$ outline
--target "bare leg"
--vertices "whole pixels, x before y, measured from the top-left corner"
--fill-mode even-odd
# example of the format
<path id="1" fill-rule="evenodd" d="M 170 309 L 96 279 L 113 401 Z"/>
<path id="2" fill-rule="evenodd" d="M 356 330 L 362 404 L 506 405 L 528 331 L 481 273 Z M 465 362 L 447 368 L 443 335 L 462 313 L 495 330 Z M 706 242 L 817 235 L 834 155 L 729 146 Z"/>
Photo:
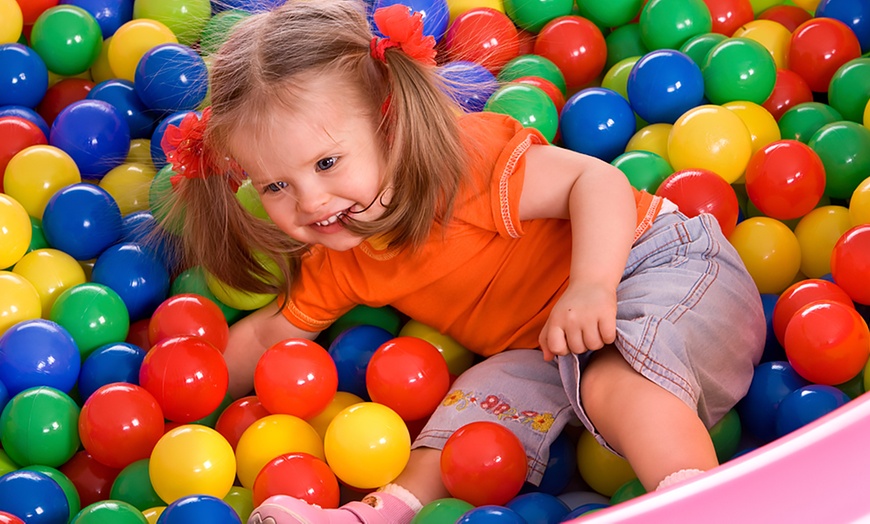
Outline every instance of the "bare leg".
<path id="1" fill-rule="evenodd" d="M 598 352 L 584 371 L 581 383 L 581 399 L 588 416 L 605 440 L 628 460 L 641 482 L 648 491 L 653 491 L 666 476 L 683 469 L 708 470 L 718 465 L 716 454 L 708 431 L 695 412 L 677 397 L 639 374 L 623 359 L 616 348 L 608 347 Z"/>
<path id="2" fill-rule="evenodd" d="M 440 466 L 441 450 L 430 448 L 418 448 L 411 451 L 410 459 L 405 469 L 394 482 L 408 490 L 417 497 L 421 504 L 425 505 L 437 499 L 449 497 L 449 493 L 441 481 Z"/>

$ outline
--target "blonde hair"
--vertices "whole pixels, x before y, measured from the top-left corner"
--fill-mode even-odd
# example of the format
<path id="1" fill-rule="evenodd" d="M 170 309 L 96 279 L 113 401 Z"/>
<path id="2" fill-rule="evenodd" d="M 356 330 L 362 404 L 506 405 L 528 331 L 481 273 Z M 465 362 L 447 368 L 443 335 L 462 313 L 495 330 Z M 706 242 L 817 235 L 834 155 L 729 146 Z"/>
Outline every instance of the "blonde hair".
<path id="1" fill-rule="evenodd" d="M 348 229 L 361 236 L 383 235 L 394 248 L 412 248 L 422 245 L 436 222 L 448 220 L 467 163 L 457 122 L 458 108 L 434 68 L 417 62 L 395 47 L 386 50 L 384 62 L 371 57 L 370 43 L 373 36 L 366 17 L 364 3 L 354 0 L 291 0 L 274 11 L 252 15 L 238 24 L 212 61 L 211 86 L 212 115 L 204 137 L 207 149 L 219 153 L 229 151 L 230 138 L 241 123 L 266 131 L 277 107 L 294 110 L 305 104 L 303 83 L 307 75 L 336 74 L 351 91 L 349 99 L 360 103 L 364 114 L 373 118 L 387 163 L 382 191 L 390 191 L 382 217 L 370 222 L 348 221 Z M 185 265 L 199 265 L 230 286 L 252 292 L 280 292 L 292 278 L 307 247 L 289 238 L 269 221 L 258 219 L 241 206 L 223 177 L 185 180 L 176 187 L 167 220 L 183 222 L 182 249 Z M 256 257 L 257 253 L 275 260 L 283 278 L 275 278 Z"/>

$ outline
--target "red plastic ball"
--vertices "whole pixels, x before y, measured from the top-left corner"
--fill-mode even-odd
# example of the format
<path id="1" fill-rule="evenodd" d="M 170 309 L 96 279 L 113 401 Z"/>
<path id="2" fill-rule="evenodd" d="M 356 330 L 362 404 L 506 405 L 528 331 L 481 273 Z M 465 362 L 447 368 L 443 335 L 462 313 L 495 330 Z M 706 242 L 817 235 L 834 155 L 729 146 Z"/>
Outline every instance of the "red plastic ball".
<path id="1" fill-rule="evenodd" d="M 684 169 L 671 174 L 660 184 L 656 191 L 656 196 L 661 196 L 675 203 L 683 213 L 690 217 L 695 217 L 702 213 L 712 214 L 717 220 L 725 236 L 729 236 L 736 226 L 739 212 L 739 206 L 736 194 L 732 186 L 720 176 L 711 171 L 703 169 Z"/>
<path id="2" fill-rule="evenodd" d="M 271 414 L 262 404 L 256 396 L 247 396 L 236 400 L 229 405 L 220 415 L 216 423 L 215 428 L 228 442 L 235 449 L 241 436 L 248 427 L 258 420 Z"/>
<path id="3" fill-rule="evenodd" d="M 253 503 L 255 507 L 271 496 L 280 494 L 287 495 L 304 500 L 310 504 L 315 504 L 323 508 L 337 508 L 340 500 L 339 484 L 335 475 L 325 462 L 307 453 L 301 452 L 281 454 L 266 464 L 257 475 L 252 489 L 253 495 Z"/>
<path id="4" fill-rule="evenodd" d="M 38 17 L 46 10 L 57 5 L 58 5 L 59 0 L 17 0 L 23 16 L 23 22 L 25 26 L 30 26 L 35 23 Z"/>
<path id="5" fill-rule="evenodd" d="M 149 328 L 150 318 L 144 318 L 131 323 L 129 327 L 127 336 L 125 341 L 147 351 L 152 345 L 149 338 Z"/>
<path id="6" fill-rule="evenodd" d="M 831 79 L 839 67 L 851 60 L 861 56 L 861 48 L 857 36 L 845 23 L 832 18 L 812 18 L 799 26 L 792 34 L 788 54 L 788 68 L 797 73 L 805 80 L 812 91 L 819 92 L 827 92 Z"/>
<path id="7" fill-rule="evenodd" d="M 771 94 L 762 106 L 769 111 L 774 118 L 778 121 L 784 113 L 793 107 L 799 104 L 813 101 L 813 94 L 806 82 L 799 74 L 787 69 L 778 69 L 774 88 Z"/>
<path id="8" fill-rule="evenodd" d="M 746 168 L 745 175 L 745 183 L 748 197 L 757 208 L 767 216 L 781 220 L 787 220 L 802 217 L 817 206 L 824 192 L 826 180 L 824 165 L 816 152 L 804 143 L 796 140 L 778 140 L 767 145 L 753 154 Z"/>
<path id="9" fill-rule="evenodd" d="M 870 305 L 870 224 L 863 224 L 854 227 L 842 235 L 835 245 L 832 253 L 831 264 L 832 275 L 834 280 L 854 301 L 864 305 Z"/>
<path id="10" fill-rule="evenodd" d="M 812 18 L 812 14 L 805 9 L 795 5 L 778 5 L 768 8 L 761 13 L 755 18 L 760 19 L 774 21 L 784 26 L 789 32 L 793 32 L 802 24 Z"/>
<path id="11" fill-rule="evenodd" d="M 755 19 L 755 17 L 752 5 L 749 0 L 704 0 L 712 18 L 712 27 L 711 32 L 722 34 L 729 37 L 739 28 L 743 25 Z"/>
<path id="12" fill-rule="evenodd" d="M 261 356 L 256 366 L 254 376 L 254 387 L 259 400 L 270 413 L 291 415 L 304 419 L 311 418 L 325 409 L 334 397 L 338 386 L 338 375 L 336 366 L 330 355 L 321 345 L 309 340 L 295 338 L 276 343 Z"/>
<path id="13" fill-rule="evenodd" d="M 11 514 L 4 511 L 0 511 L 0 524 L 25 524 L 25 522 L 16 516 Z"/>
<path id="14" fill-rule="evenodd" d="M 182 423 L 192 422 L 211 414 L 221 403 L 225 397 L 228 387 L 228 370 L 222 355 L 215 347 L 205 340 L 198 337 L 175 337 L 158 342 L 146 355 L 140 369 L 139 384 L 151 393 L 159 403 L 166 418 L 172 421 Z"/>
<path id="15" fill-rule="evenodd" d="M 210 343 L 221 352 L 225 351 L 229 334 L 229 329 L 226 319 L 221 310 L 214 302 L 200 295 L 192 294 L 179 294 L 168 298 L 157 307 L 151 317 L 148 326 L 148 335 L 151 346 L 165 339 L 180 336 L 196 336 L 202 338 Z"/>
<path id="16" fill-rule="evenodd" d="M 440 464 L 442 481 L 452 496 L 466 501 L 476 506 L 489 505 L 503 505 L 516 496 L 522 487 L 527 475 L 527 458 L 522 443 L 508 428 L 494 422 L 480 421 L 465 425 L 448 438 L 441 453 Z"/>
<path id="17" fill-rule="evenodd" d="M 82 444 L 96 460 L 110 467 L 121 469 L 135 461 L 149 457 L 155 445 L 164 432 L 164 420 L 162 410 L 154 397 L 142 387 L 126 383 L 112 383 L 99 388 L 87 399 L 82 408 L 78 426 Z"/>
<path id="18" fill-rule="evenodd" d="M 419 338 L 406 336 L 394 338 L 380 346 L 371 357 L 366 370 L 366 387 L 372 401 L 388 406 L 396 412 L 403 420 L 410 421 L 422 419 L 431 415 L 446 395 L 450 381 L 449 372 L 445 359 L 434 345 L 427 341 Z"/>
<path id="19" fill-rule="evenodd" d="M 568 89 L 580 88 L 590 83 L 603 71 L 607 58 L 606 42 L 600 30 L 594 23 L 580 16 L 569 15 L 555 18 L 546 24 L 538 34 L 535 42 L 534 53 L 549 59 L 558 66 L 565 78 Z"/>
<path id="20" fill-rule="evenodd" d="M 34 123 L 22 118 L 8 116 L 10 117 L 0 117 L 0 192 L 3 192 L 3 179 L 6 167 L 11 159 L 19 152 L 26 148 L 34 145 L 47 144 L 47 139 L 39 127 Z"/>
<path id="21" fill-rule="evenodd" d="M 806 379 L 817 384 L 834 385 L 841 384 L 855 377 L 865 366 L 870 355 L 870 332 L 866 323 L 855 309 L 838 302 L 818 301 L 806 305 L 795 314 L 786 328 L 784 348 L 789 361 L 796 372 Z"/>
<path id="22" fill-rule="evenodd" d="M 793 284 L 780 294 L 774 307 L 772 315 L 772 325 L 776 339 L 783 345 L 786 328 L 795 313 L 811 302 L 821 301 L 838 302 L 850 307 L 854 307 L 852 300 L 843 289 L 828 280 L 818 279 L 807 279 Z"/>
<path id="23" fill-rule="evenodd" d="M 92 81 L 79 78 L 66 78 L 49 87 L 36 109 L 50 127 L 59 113 L 71 104 L 78 101 L 85 99 L 90 91 L 96 85 Z"/>
<path id="24" fill-rule="evenodd" d="M 565 104 L 566 100 L 560 89 L 554 84 L 548 80 L 537 76 L 524 76 L 512 80 L 512 82 L 532 85 L 543 90 L 553 102 L 556 108 L 557 114 L 561 114 L 561 111 Z"/>
<path id="25" fill-rule="evenodd" d="M 80 498 L 82 508 L 99 501 L 109 500 L 112 485 L 121 470 L 107 466 L 99 462 L 87 450 L 77 452 L 69 461 L 57 468 L 73 483 Z"/>
<path id="26" fill-rule="evenodd" d="M 520 43 L 517 29 L 511 20 L 503 13 L 491 8 L 481 7 L 470 9 L 457 17 L 450 26 L 444 40 L 446 50 L 450 59 L 456 61 L 460 60 L 478 63 L 494 74 L 498 73 L 507 62 L 519 55 Z"/>

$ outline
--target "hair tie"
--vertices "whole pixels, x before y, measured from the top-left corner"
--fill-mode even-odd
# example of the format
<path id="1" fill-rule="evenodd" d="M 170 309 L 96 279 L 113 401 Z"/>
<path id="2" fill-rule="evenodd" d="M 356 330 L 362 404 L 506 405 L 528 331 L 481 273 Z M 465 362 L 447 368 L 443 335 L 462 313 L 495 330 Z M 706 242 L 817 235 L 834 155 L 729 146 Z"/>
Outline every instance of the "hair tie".
<path id="1" fill-rule="evenodd" d="M 165 131 L 161 140 L 161 146 L 172 169 L 176 174 L 169 178 L 173 188 L 184 178 L 193 179 L 205 179 L 210 176 L 225 176 L 223 171 L 213 161 L 212 157 L 206 149 L 204 142 L 204 134 L 211 115 L 211 107 L 207 107 L 202 113 L 202 117 L 197 117 L 196 112 L 190 112 L 184 116 L 178 126 L 170 124 Z M 233 192 L 237 192 L 241 184 L 233 175 L 225 177 Z M 233 172 L 239 167 L 230 161 Z"/>
<path id="2" fill-rule="evenodd" d="M 411 58 L 427 65 L 436 65 L 435 39 L 432 35 L 427 36 L 423 34 L 423 15 L 418 12 L 412 12 L 406 5 L 395 4 L 388 7 L 381 8 L 376 10 L 373 17 L 378 29 L 386 38 L 374 37 L 371 41 L 371 55 L 382 62 L 386 62 L 384 54 L 387 49 L 394 47 L 398 48 Z"/>

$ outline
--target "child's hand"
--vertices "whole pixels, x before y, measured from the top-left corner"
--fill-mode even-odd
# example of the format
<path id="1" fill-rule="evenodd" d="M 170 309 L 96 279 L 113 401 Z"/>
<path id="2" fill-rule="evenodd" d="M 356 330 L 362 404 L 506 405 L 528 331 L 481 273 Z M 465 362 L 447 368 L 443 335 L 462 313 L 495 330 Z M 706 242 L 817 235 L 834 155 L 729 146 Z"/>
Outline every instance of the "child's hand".
<path id="1" fill-rule="evenodd" d="M 616 321 L 617 303 L 615 289 L 605 285 L 585 284 L 581 285 L 570 285 L 554 307 L 539 337 L 539 343 L 543 351 L 545 360 L 549 361 L 558 356 L 568 355 L 569 353 L 580 354 L 590 350 L 597 350 L 614 342 L 616 334 Z"/>

